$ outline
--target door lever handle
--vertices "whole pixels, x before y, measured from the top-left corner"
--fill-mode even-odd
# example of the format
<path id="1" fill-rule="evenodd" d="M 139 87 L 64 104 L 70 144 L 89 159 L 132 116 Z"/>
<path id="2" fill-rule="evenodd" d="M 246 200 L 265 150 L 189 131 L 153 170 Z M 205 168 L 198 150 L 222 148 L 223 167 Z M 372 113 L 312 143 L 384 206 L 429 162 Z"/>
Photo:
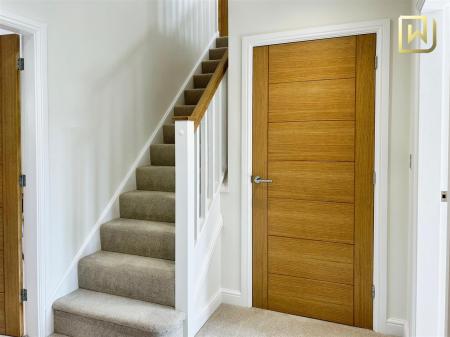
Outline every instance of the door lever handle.
<path id="1" fill-rule="evenodd" d="M 253 176 L 252 179 L 252 183 L 258 184 L 265 183 L 272 183 L 272 180 L 270 179 L 264 179 L 259 176 Z"/>

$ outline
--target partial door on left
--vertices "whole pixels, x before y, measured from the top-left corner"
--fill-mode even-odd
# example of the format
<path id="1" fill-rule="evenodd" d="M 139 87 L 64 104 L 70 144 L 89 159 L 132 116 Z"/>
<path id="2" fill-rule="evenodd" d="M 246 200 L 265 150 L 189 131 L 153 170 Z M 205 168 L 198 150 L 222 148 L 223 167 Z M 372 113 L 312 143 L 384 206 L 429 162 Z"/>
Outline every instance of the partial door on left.
<path id="1" fill-rule="evenodd" d="M 19 181 L 21 173 L 20 139 L 21 135 L 20 126 L 20 101 L 18 61 L 20 50 L 20 39 L 18 35 L 13 34 L 9 35 L 0 35 L 0 334 L 11 336 L 23 336 L 23 310 L 21 300 L 22 278 L 22 191 Z"/>

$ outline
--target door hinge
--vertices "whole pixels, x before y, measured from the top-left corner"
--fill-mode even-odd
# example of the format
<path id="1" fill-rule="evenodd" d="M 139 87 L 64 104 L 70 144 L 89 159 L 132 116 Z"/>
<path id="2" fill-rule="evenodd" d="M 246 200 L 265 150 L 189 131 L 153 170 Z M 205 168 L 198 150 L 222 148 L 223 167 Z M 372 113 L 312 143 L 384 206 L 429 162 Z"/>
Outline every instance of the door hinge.
<path id="1" fill-rule="evenodd" d="M 24 174 L 20 175 L 19 179 L 19 183 L 20 187 L 26 187 L 26 175 L 22 175 Z"/>
<path id="2" fill-rule="evenodd" d="M 375 70 L 379 69 L 378 68 L 378 60 L 379 60 L 377 55 L 376 57 L 375 55 Z"/>
<path id="3" fill-rule="evenodd" d="M 28 294 L 27 289 L 21 289 L 20 295 L 21 299 L 21 302 L 27 302 L 28 298 Z"/>
<path id="4" fill-rule="evenodd" d="M 17 63 L 17 68 L 19 71 L 23 71 L 24 69 L 24 58 L 18 58 Z"/>
<path id="5" fill-rule="evenodd" d="M 447 191 L 441 191 L 441 202 L 448 202 Z"/>
<path id="6" fill-rule="evenodd" d="M 376 286 L 372 285 L 372 291 L 371 289 L 372 294 L 372 298 L 374 301 L 375 297 L 375 287 Z"/>
<path id="7" fill-rule="evenodd" d="M 374 171 L 373 174 L 373 185 L 377 184 L 376 183 L 377 178 L 376 175 L 376 171 Z"/>

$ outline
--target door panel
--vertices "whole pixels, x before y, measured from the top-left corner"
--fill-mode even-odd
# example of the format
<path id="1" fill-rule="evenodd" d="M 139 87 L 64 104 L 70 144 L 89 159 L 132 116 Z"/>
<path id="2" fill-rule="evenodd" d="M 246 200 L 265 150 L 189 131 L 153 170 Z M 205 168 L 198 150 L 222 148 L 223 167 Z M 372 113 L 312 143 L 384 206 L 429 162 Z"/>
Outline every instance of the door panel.
<path id="1" fill-rule="evenodd" d="M 321 121 L 319 122 L 299 122 L 269 123 L 269 136 L 270 141 L 268 151 L 269 161 L 340 161 L 354 161 L 354 137 L 355 131 L 354 122 L 340 121 Z"/>
<path id="2" fill-rule="evenodd" d="M 297 43 L 274 45 L 269 47 L 269 80 L 270 84 L 299 81 L 310 81 L 331 79 L 354 78 L 356 73 L 355 64 L 355 59 L 356 37 L 344 37 L 346 38 L 316 40 Z"/>
<path id="3" fill-rule="evenodd" d="M 253 126 L 253 174 L 273 180 L 272 184 L 253 184 L 253 304 L 258 307 L 368 328 L 372 326 L 373 223 L 373 202 L 374 132 L 375 57 L 376 35 L 365 35 L 259 47 L 254 49 Z"/>
<path id="4" fill-rule="evenodd" d="M 285 199 L 279 199 L 273 198 L 268 201 L 268 227 L 269 235 L 325 241 L 346 243 L 351 244 L 354 242 L 354 208 L 353 204 Z M 322 211 L 327 208 L 327 212 Z"/>
<path id="5" fill-rule="evenodd" d="M 355 120 L 355 83 L 354 79 L 343 79 L 341 80 L 331 80 L 281 83 L 270 85 L 269 90 L 269 122 L 302 121 L 333 120 Z"/>
<path id="6" fill-rule="evenodd" d="M 354 298 L 355 314 L 355 325 L 363 327 L 371 327 L 373 314 L 372 297 L 373 271 L 373 242 L 374 220 L 373 216 L 374 200 L 374 162 L 375 132 L 375 73 L 373 69 L 375 69 L 376 37 L 373 33 L 372 35 L 359 36 L 357 47 L 357 71 L 356 84 L 357 92 L 355 105 L 356 109 L 355 160 L 355 284 L 360 285 L 355 290 Z"/>
<path id="7" fill-rule="evenodd" d="M 255 306 L 265 308 L 267 305 L 267 214 L 267 185 L 263 185 L 253 191 L 253 218 L 259 225 L 252 229 L 253 245 L 253 255 L 254 257 L 252 265 L 253 273 L 253 302 Z M 267 74 L 268 68 L 268 47 L 260 47 L 254 49 L 254 79 L 253 106 L 258 112 L 260 118 L 253 119 L 253 151 L 264 154 L 267 153 L 267 131 L 268 127 L 267 123 L 268 107 L 268 78 Z M 253 168 L 263 176 L 267 176 L 267 162 L 258 156 L 253 156 Z"/>
<path id="8" fill-rule="evenodd" d="M 316 280 L 320 280 L 351 285 L 353 282 L 353 246 L 345 244 L 326 242 L 322 241 L 306 240 L 282 237 L 268 236 L 268 269 L 269 273 L 293 276 Z"/>
<path id="9" fill-rule="evenodd" d="M 322 162 L 288 161 L 275 161 L 268 164 L 268 173 L 273 182 L 269 187 L 268 194 L 270 198 L 281 198 L 320 201 L 346 202 L 351 203 L 354 201 L 354 163 L 350 162 Z"/>
<path id="10" fill-rule="evenodd" d="M 272 310 L 312 317 L 325 320 L 331 320 L 339 323 L 352 325 L 353 321 L 353 287 L 351 286 L 327 282 L 311 280 L 281 275 L 270 274 L 269 277 L 268 287 L 269 291 L 268 308 Z"/>
<path id="11" fill-rule="evenodd" d="M 0 158 L 1 178 L 1 191 L 2 197 L 0 205 L 2 218 L 1 224 L 3 235 L 3 258 L 0 262 L 3 266 L 3 272 L 4 292 L 0 294 L 4 300 L 0 305 L 0 322 L 5 322 L 0 327 L 0 333 L 10 336 L 23 336 L 22 315 L 22 305 L 20 301 L 20 291 L 22 287 L 22 249 L 21 245 L 22 233 L 22 192 L 19 183 L 19 177 L 21 173 L 20 158 L 20 137 L 19 72 L 17 68 L 17 62 L 19 55 L 20 41 L 18 35 L 1 35 L 0 40 L 0 142 L 1 154 Z"/>

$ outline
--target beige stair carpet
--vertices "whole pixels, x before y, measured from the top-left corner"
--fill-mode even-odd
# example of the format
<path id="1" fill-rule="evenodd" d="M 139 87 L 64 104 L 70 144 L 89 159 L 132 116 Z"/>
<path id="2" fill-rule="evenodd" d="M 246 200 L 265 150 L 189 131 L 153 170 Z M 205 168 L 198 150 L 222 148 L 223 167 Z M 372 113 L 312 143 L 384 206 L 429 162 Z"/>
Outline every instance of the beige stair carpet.
<path id="1" fill-rule="evenodd" d="M 163 144 L 154 144 L 149 148 L 151 165 L 140 167 L 136 170 L 136 182 L 137 190 L 124 193 L 119 198 L 120 217 L 102 225 L 100 231 L 101 251 L 81 259 L 78 266 L 78 275 L 79 289 L 53 303 L 55 337 L 182 337 L 184 314 L 175 310 L 175 146 L 175 128 L 173 123 L 163 126 Z M 184 94 L 185 103 L 174 108 L 174 116 L 189 116 L 195 108 L 228 44 L 227 38 L 218 38 L 216 48 L 210 50 L 210 60 L 202 62 L 203 73 L 194 76 L 194 87 L 186 90 Z"/>

